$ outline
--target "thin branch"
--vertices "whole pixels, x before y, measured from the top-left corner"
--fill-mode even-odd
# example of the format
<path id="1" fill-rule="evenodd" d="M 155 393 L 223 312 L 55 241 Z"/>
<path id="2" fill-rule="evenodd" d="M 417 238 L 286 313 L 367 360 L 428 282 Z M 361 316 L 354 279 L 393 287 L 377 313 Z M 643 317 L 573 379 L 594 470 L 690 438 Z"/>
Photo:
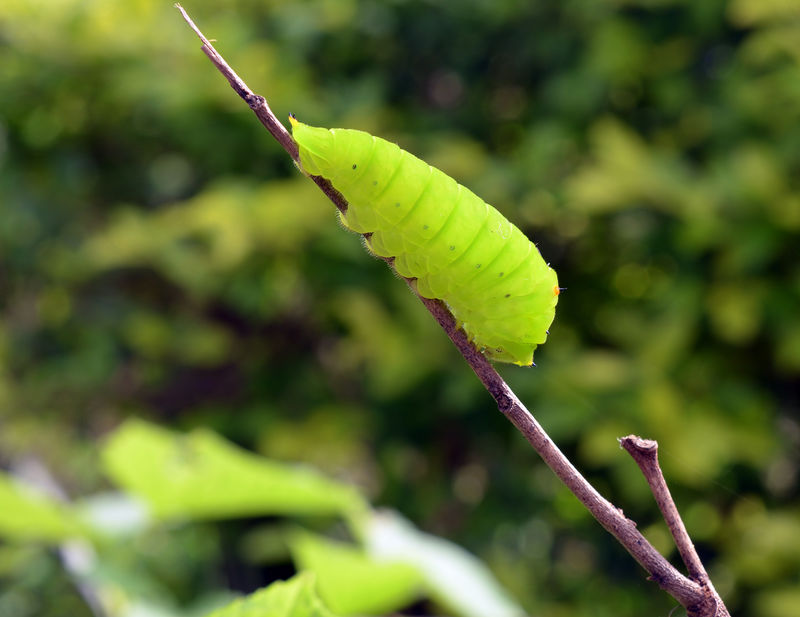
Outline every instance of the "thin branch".
<path id="1" fill-rule="evenodd" d="M 658 506 L 668 526 L 682 559 L 688 570 L 690 577 L 695 580 L 701 580 L 708 577 L 707 573 L 697 553 L 675 504 L 660 468 L 657 455 L 658 445 L 656 441 L 641 438 L 634 435 L 630 435 L 619 440 L 622 447 L 630 454 L 641 470 L 649 485 Z"/>
<path id="2" fill-rule="evenodd" d="M 681 574 L 652 546 L 636 528 L 636 524 L 602 496 L 578 471 L 559 449 L 482 353 L 477 350 L 457 323 L 443 302 L 424 298 L 416 294 L 415 280 L 402 277 L 454 343 L 497 404 L 498 408 L 524 436 L 552 470 L 604 528 L 616 538 L 620 543 L 649 574 L 650 578 L 687 608 L 688 614 L 705 617 L 721 616 L 728 613 L 696 612 L 699 606 L 707 606 L 705 588 Z M 236 91 L 250 106 L 264 125 L 297 163 L 298 150 L 290 135 L 272 113 L 263 97 L 254 94 L 222 58 L 181 7 L 176 6 L 203 43 L 203 50 Z M 347 210 L 347 201 L 325 180 L 316 176 L 311 177 L 342 213 Z M 391 265 L 393 259 L 385 259 Z"/>
<path id="3" fill-rule="evenodd" d="M 680 555 L 689 572 L 690 578 L 710 590 L 724 610 L 724 607 L 696 550 L 677 508 L 662 472 L 658 460 L 658 443 L 653 440 L 644 439 L 634 435 L 630 435 L 619 439 L 620 444 L 632 457 L 644 475 L 657 504 L 674 540 Z"/>
<path id="4" fill-rule="evenodd" d="M 265 98 L 252 92 L 246 84 L 215 49 L 211 43 L 202 33 L 180 4 L 175 3 L 175 7 L 179 10 L 184 18 L 203 43 L 202 50 L 217 68 L 227 79 L 234 90 L 251 108 L 265 127 L 279 143 L 290 155 L 295 162 L 299 161 L 298 147 L 287 130 L 277 119 L 269 107 Z"/>
<path id="5" fill-rule="evenodd" d="M 227 80 L 236 93 L 246 102 L 264 126 L 289 155 L 298 166 L 300 162 L 298 146 L 284 126 L 276 117 L 263 96 L 255 94 L 229 65 L 199 29 L 181 5 L 176 2 L 175 6 L 192 29 L 203 43 L 201 49 Z M 347 203 L 343 196 L 326 180 L 319 176 L 309 176 L 343 214 L 347 209 Z"/>

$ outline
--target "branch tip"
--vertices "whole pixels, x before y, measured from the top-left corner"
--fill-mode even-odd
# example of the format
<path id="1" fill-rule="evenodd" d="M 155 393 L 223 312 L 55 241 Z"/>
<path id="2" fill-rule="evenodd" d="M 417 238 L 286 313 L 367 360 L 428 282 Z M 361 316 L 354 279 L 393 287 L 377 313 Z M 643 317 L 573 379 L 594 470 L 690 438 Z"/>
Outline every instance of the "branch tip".
<path id="1" fill-rule="evenodd" d="M 651 466 L 653 463 L 657 466 L 658 443 L 654 440 L 646 439 L 633 435 L 629 435 L 618 439 L 621 448 L 627 451 L 636 461 L 640 465 L 646 460 Z"/>
<path id="2" fill-rule="evenodd" d="M 298 146 L 286 129 L 274 115 L 264 97 L 254 93 L 229 65 L 200 30 L 182 6 L 176 2 L 175 7 L 179 10 L 184 19 L 203 43 L 202 50 L 228 82 L 234 90 L 251 108 L 264 126 L 287 152 L 295 162 L 299 162 Z M 329 197 L 336 203 L 332 193 L 333 187 L 320 185 Z"/>
<path id="3" fill-rule="evenodd" d="M 184 19 L 192 29 L 197 35 L 206 47 L 211 47 L 211 45 L 207 38 L 205 37 L 183 7 L 179 3 L 175 3 L 174 7 L 179 10 Z"/>

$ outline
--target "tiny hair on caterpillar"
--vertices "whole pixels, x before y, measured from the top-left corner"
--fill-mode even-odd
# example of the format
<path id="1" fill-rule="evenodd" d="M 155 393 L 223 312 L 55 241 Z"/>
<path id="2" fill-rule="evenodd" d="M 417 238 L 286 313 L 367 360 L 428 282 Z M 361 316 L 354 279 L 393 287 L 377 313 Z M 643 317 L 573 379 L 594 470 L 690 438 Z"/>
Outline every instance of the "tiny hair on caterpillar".
<path id="1" fill-rule="evenodd" d="M 324 177 L 348 202 L 348 209 L 339 216 L 346 227 L 365 236 L 368 249 L 380 257 L 393 258 L 394 269 L 411 280 L 420 296 L 444 301 L 473 344 L 492 360 L 526 366 L 532 365 L 534 349 L 545 341 L 553 319 L 560 290 L 555 272 L 543 259 L 536 246 L 498 211 L 452 178 L 391 142 L 358 130 L 314 127 L 302 123 L 290 115 L 293 136 L 299 147 L 300 165 L 305 174 Z"/>

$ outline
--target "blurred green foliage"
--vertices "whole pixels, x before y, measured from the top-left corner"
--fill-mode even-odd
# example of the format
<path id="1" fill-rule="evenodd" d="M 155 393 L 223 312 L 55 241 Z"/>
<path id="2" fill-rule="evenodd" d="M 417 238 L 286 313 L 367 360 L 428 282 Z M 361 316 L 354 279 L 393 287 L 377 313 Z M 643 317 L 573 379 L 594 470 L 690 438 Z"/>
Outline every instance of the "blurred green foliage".
<path id="1" fill-rule="evenodd" d="M 0 464 L 8 468 L 31 456 L 46 465 L 74 498 L 105 488 L 97 441 L 130 415 L 144 416 L 181 429 L 206 427 L 271 458 L 311 463 L 360 487 L 373 503 L 395 507 L 418 525 L 475 551 L 532 615 L 667 614 L 673 605 L 581 509 L 503 418 L 423 308 L 383 264 L 366 256 L 357 237 L 338 228 L 332 206 L 304 179 L 203 55 L 170 1 L 3 0 L 0 17 Z M 531 235 L 566 287 L 536 369 L 501 368 L 508 381 L 579 467 L 674 560 L 675 556 L 643 479 L 614 439 L 633 432 L 659 441 L 665 473 L 714 581 L 733 613 L 763 617 L 799 616 L 800 310 L 800 3 L 795 0 L 597 0 L 537 1 L 226 0 L 185 6 L 242 77 L 284 118 L 290 110 L 309 123 L 360 128 L 395 140 L 476 191 Z M 119 547 L 108 577 L 133 562 L 153 571 L 165 594 L 184 607 L 208 590 L 251 590 L 293 573 L 288 554 L 280 558 L 258 518 L 181 526 Z M 89 615 L 48 551 L 28 545 L 0 546 L 0 615 Z"/>
<path id="2" fill-rule="evenodd" d="M 209 617 L 261 617 L 265 615 L 272 617 L 335 617 L 325 607 L 314 594 L 313 577 L 306 574 L 302 574 L 286 582 L 276 582 L 268 588 L 257 592 L 246 598 L 238 600 L 230 605 L 216 611 Z"/>
<path id="3" fill-rule="evenodd" d="M 203 428 L 184 436 L 136 419 L 123 423 L 104 443 L 101 457 L 106 475 L 125 492 L 107 492 L 84 497 L 80 503 L 69 503 L 50 473 L 37 462 L 29 462 L 18 470 L 16 479 L 0 473 L 0 537 L 12 542 L 53 544 L 64 568 L 95 614 L 117 617 L 194 617 L 223 602 L 224 590 L 194 589 L 189 606 L 176 606 L 174 595 L 162 586 L 170 579 L 187 577 L 182 569 L 171 573 L 149 567 L 140 546 L 168 531 L 168 524 L 281 515 L 295 522 L 261 523 L 256 541 L 247 541 L 249 554 L 268 562 L 283 562 L 289 554 L 300 575 L 287 584 L 276 583 L 220 610 L 224 614 L 259 612 L 270 617 L 306 617 L 309 611 L 327 614 L 320 601 L 342 617 L 388 614 L 429 596 L 456 617 L 521 617 L 525 613 L 498 584 L 489 570 L 474 556 L 447 541 L 421 532 L 391 509 L 373 510 L 352 486 L 327 478 L 319 472 L 253 455 Z M 334 531 L 348 539 L 332 539 L 305 530 L 297 524 L 324 524 L 326 516 Z M 158 555 L 160 567 L 169 566 L 169 553 L 180 546 L 170 541 L 167 552 Z M 127 559 L 118 559 L 121 546 L 139 546 Z M 20 609 L 9 602 L 10 593 L 3 596 L 3 612 Z"/>
<path id="4" fill-rule="evenodd" d="M 327 481 L 316 473 L 303 469 L 292 469 L 283 464 L 272 464 L 234 448 L 214 434 L 200 429 L 185 438 L 177 439 L 167 431 L 132 421 L 116 432 L 104 453 L 104 462 L 109 474 L 118 485 L 146 500 L 154 516 L 161 518 L 218 518 L 269 513 L 336 514 L 359 508 L 362 504 L 358 494 L 338 483 Z"/>
<path id="5" fill-rule="evenodd" d="M 298 567 L 318 573 L 320 593 L 329 599 L 331 609 L 338 614 L 349 615 L 389 615 L 392 610 L 409 605 L 416 597 L 421 578 L 417 571 L 407 564 L 400 562 L 377 563 L 362 550 L 350 544 L 322 538 L 300 531 L 292 539 L 291 550 Z"/>
<path id="6" fill-rule="evenodd" d="M 24 484 L 15 482 L 9 478 L 0 475 L 0 503 L 3 507 L 0 511 L 0 535 L 23 539 L 59 541 L 83 533 L 83 527 L 74 515 L 59 504 L 44 498 Z"/>

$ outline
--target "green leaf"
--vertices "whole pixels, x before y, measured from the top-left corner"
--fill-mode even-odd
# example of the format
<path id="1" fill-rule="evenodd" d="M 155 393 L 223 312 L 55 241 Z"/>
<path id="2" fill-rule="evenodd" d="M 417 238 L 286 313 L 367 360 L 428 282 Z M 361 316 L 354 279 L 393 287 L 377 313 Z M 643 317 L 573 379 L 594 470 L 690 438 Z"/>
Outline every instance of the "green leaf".
<path id="1" fill-rule="evenodd" d="M 72 537 L 87 535 L 86 531 L 68 507 L 16 481 L 10 477 L 0 473 L 0 535 L 13 539 L 57 542 Z"/>
<path id="2" fill-rule="evenodd" d="M 304 532 L 297 532 L 291 543 L 291 551 L 299 568 L 312 571 L 317 577 L 320 595 L 331 608 L 341 615 L 382 615 L 406 606 L 419 595 L 421 577 L 417 569 L 407 564 L 372 557 L 356 546 L 334 541 Z"/>
<path id="3" fill-rule="evenodd" d="M 310 573 L 302 573 L 285 582 L 277 582 L 246 597 L 235 601 L 229 605 L 211 613 L 208 617 L 336 617 L 324 605 L 314 591 L 314 576 Z"/>
<path id="4" fill-rule="evenodd" d="M 196 430 L 187 435 L 180 435 L 139 420 L 127 422 L 112 435 L 104 449 L 103 455 L 107 472 L 122 487 L 146 501 L 155 516 L 161 518 L 182 517 L 207 519 L 272 514 L 337 514 L 363 507 L 363 499 L 354 488 L 331 480 L 316 472 L 293 465 L 275 462 L 248 453 L 207 430 Z"/>
<path id="5" fill-rule="evenodd" d="M 397 560 L 414 566 L 423 574 L 424 581 L 432 596 L 456 614 L 463 617 L 522 617 L 526 614 L 504 591 L 485 565 L 465 550 L 443 539 L 421 532 L 395 512 L 383 511 L 373 515 L 364 525 L 365 541 L 369 554 L 377 558 Z"/>

